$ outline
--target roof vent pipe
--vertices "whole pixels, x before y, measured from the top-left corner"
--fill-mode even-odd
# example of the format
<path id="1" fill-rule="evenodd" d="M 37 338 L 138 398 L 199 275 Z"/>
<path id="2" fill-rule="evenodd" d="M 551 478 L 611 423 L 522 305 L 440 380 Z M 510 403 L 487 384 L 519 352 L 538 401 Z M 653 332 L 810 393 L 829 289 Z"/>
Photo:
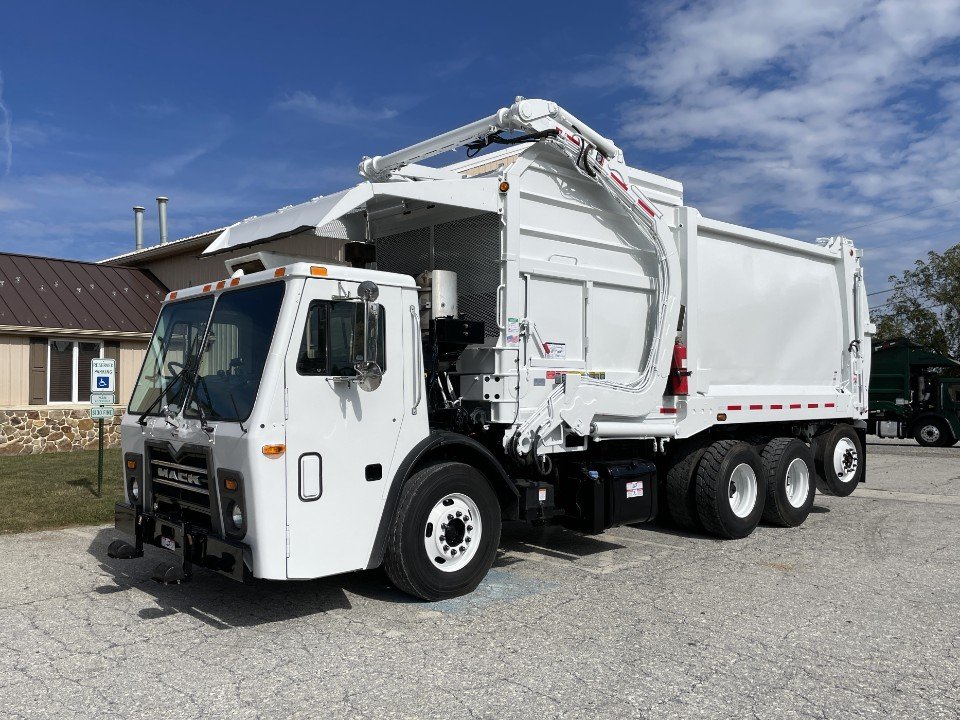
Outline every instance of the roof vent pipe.
<path id="1" fill-rule="evenodd" d="M 135 219 L 135 249 L 139 251 L 143 248 L 143 215 L 145 208 L 141 206 L 135 206 L 133 208 Z"/>
<path id="2" fill-rule="evenodd" d="M 167 223 L 167 209 L 168 197 L 161 196 L 156 198 L 158 206 L 160 241 L 161 244 L 165 244 L 168 242 Z"/>

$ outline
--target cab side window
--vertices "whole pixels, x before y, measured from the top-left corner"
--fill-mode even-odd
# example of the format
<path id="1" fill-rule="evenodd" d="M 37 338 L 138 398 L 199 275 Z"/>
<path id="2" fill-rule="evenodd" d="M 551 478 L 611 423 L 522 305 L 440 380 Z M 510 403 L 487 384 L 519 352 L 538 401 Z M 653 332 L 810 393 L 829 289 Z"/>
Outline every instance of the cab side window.
<path id="1" fill-rule="evenodd" d="M 363 359 L 363 330 L 364 308 L 363 303 L 344 301 L 312 301 L 309 307 L 298 356 L 297 371 L 302 375 L 335 376 L 356 376 L 354 365 Z M 378 304 L 378 339 L 377 358 L 382 370 L 386 373 L 387 363 L 385 348 L 385 309 Z"/>

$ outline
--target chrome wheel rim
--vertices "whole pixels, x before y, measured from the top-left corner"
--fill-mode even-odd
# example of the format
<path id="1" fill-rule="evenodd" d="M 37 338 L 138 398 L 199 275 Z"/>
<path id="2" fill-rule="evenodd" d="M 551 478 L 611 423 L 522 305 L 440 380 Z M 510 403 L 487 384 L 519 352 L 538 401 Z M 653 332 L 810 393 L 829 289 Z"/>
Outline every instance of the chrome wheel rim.
<path id="1" fill-rule="evenodd" d="M 785 481 L 787 501 L 795 508 L 801 508 L 805 503 L 809 492 L 810 484 L 810 471 L 806 462 L 800 458 L 796 458 L 790 462 L 787 469 Z"/>
<path id="2" fill-rule="evenodd" d="M 833 466 L 837 479 L 842 483 L 847 483 L 852 481 L 856 474 L 859 464 L 859 456 L 855 444 L 848 438 L 841 438 L 835 447 L 833 455 Z"/>
<path id="3" fill-rule="evenodd" d="M 728 484 L 728 498 L 732 512 L 739 518 L 746 518 L 754 509 L 757 499 L 757 481 L 756 474 L 752 466 L 746 463 L 741 463 L 732 470 Z"/>
<path id="4" fill-rule="evenodd" d="M 940 440 L 941 434 L 939 427 L 933 424 L 926 425 L 921 428 L 919 433 L 921 438 L 928 443 L 935 443 Z"/>
<path id="5" fill-rule="evenodd" d="M 430 561 L 434 567 L 443 572 L 453 572 L 461 569 L 469 563 L 476 553 L 482 534 L 482 524 L 478 506 L 470 497 L 461 493 L 452 493 L 445 496 L 437 502 L 428 515 L 423 532 L 425 550 Z"/>

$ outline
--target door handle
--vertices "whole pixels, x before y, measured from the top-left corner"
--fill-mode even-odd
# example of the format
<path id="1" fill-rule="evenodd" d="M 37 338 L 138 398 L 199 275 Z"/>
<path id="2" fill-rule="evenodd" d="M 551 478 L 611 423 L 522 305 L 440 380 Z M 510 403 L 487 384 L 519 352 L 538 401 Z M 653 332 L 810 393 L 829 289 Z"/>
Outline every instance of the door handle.
<path id="1" fill-rule="evenodd" d="M 416 306 L 410 305 L 409 309 L 412 320 L 413 336 L 414 361 L 413 374 L 415 401 L 412 408 L 412 414 L 416 416 L 422 397 L 422 392 L 421 385 L 423 380 L 421 371 L 422 361 L 422 341 L 420 335 L 420 320 L 418 311 Z"/>

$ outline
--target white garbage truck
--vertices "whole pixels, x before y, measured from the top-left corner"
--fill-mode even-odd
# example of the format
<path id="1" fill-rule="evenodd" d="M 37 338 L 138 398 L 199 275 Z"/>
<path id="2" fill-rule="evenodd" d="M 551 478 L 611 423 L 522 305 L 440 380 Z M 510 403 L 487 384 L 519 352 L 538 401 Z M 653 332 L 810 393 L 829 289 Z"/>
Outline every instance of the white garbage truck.
<path id="1" fill-rule="evenodd" d="M 169 551 L 153 576 L 176 583 L 203 566 L 237 579 L 313 579 L 382 565 L 398 589 L 430 601 L 473 591 L 495 560 L 503 521 L 559 522 L 586 534 L 666 515 L 683 528 L 733 539 L 747 537 L 760 521 L 789 528 L 805 522 L 817 491 L 845 497 L 863 480 L 871 335 L 860 251 L 843 236 L 809 243 L 714 220 L 683 204 L 681 183 L 628 167 L 617 145 L 553 102 L 520 98 L 495 114 L 389 155 L 363 158 L 357 186 L 230 226 L 204 252 L 228 254 L 223 280 L 168 294 L 121 426 L 126 500 L 116 506 L 116 528 L 125 535 L 108 549 L 114 558 L 140 557 L 146 544 Z M 303 234 L 342 240 L 342 264 L 264 250 L 272 240 Z M 464 146 L 476 158 L 439 169 L 419 161 Z"/>

